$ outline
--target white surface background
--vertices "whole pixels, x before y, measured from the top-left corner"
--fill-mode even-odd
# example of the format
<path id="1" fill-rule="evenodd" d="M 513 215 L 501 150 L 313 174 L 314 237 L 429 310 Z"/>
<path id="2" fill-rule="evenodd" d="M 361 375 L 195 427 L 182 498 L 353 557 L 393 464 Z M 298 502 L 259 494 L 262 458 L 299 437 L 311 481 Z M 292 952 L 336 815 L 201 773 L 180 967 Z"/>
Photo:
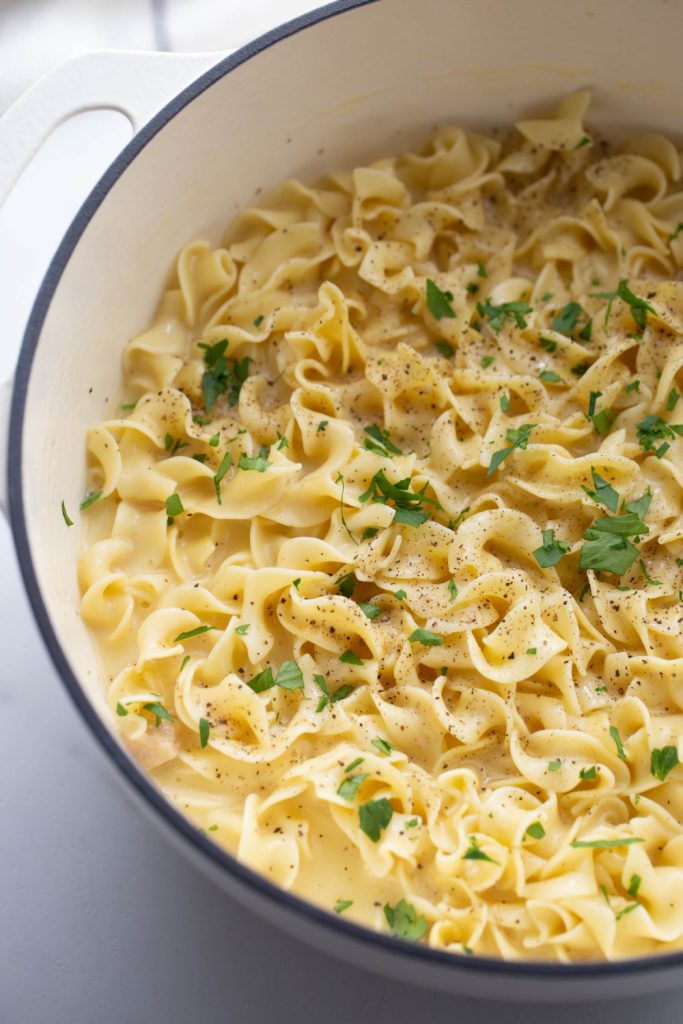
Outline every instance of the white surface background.
<path id="1" fill-rule="evenodd" d="M 470 1024 L 617 1024 L 683 1024 L 683 993 L 590 1006 L 529 1007 L 460 1000 L 402 986 L 342 965 L 278 932 L 231 901 L 181 859 L 128 798 L 71 705 L 45 653 L 22 589 L 7 526 L 0 522 L 0 940 L 0 1024 L 144 1024 L 305 1022 L 332 1024 Z M 128 0 L 24 0 L 14 4 L 0 0 L 0 109 L 39 73 L 73 52 L 109 45 L 118 47 L 229 48 L 273 24 L 315 5 L 301 0 L 168 0 L 165 4 Z M 47 260 L 87 185 L 126 140 L 126 123 L 103 114 L 86 115 L 62 129 L 27 174 L 0 218 L 0 371 L 11 368 L 19 331 Z M 74 173 L 73 146 L 79 151 L 78 174 Z M 165 6 L 166 21 L 151 23 Z"/>

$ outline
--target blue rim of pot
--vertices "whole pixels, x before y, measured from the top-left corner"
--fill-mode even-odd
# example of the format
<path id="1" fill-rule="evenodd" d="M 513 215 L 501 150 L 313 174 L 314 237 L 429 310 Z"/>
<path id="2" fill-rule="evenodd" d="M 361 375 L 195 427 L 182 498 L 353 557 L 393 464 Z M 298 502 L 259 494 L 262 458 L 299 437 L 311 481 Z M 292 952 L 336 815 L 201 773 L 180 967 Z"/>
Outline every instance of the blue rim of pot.
<path id="1" fill-rule="evenodd" d="M 161 792 L 124 751 L 99 716 L 82 689 L 53 628 L 32 561 L 25 514 L 22 474 L 22 446 L 26 399 L 34 356 L 53 296 L 78 241 L 110 190 L 143 149 L 174 117 L 212 85 L 261 52 L 318 23 L 382 0 L 337 0 L 272 29 L 215 64 L 164 106 L 130 141 L 99 180 L 76 214 L 47 270 L 30 314 L 17 363 L 10 414 L 8 465 L 8 509 L 18 561 L 32 611 L 54 665 L 71 698 L 96 739 L 137 794 L 184 841 L 199 852 L 211 866 L 225 872 L 260 899 L 274 901 L 293 914 L 308 919 L 308 923 L 367 948 L 369 954 L 381 953 L 452 972 L 543 980 L 595 979 L 648 973 L 682 967 L 683 952 L 615 961 L 565 964 L 529 960 L 513 962 L 491 957 L 463 955 L 407 942 L 385 933 L 377 932 L 335 915 L 282 889 L 237 860 L 202 833 Z"/>

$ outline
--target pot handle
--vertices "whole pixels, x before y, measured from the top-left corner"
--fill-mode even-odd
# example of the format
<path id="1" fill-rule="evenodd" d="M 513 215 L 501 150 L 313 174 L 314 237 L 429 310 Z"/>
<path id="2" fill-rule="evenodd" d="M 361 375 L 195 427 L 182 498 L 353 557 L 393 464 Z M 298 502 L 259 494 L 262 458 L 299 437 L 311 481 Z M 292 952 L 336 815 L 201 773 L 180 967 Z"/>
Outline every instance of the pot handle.
<path id="1" fill-rule="evenodd" d="M 71 59 L 42 77 L 21 96 L 0 119 L 0 207 L 22 171 L 55 127 L 74 114 L 90 110 L 105 109 L 117 110 L 127 116 L 136 131 L 152 117 L 163 105 L 201 73 L 228 54 L 221 52 L 187 54 L 117 51 L 96 51 Z"/>
<path id="2" fill-rule="evenodd" d="M 225 51 L 191 54 L 115 51 L 101 51 L 88 53 L 70 60 L 42 77 L 19 98 L 0 119 L 0 208 L 24 170 L 54 129 L 74 114 L 95 110 L 115 110 L 127 116 L 136 132 L 167 102 L 199 75 L 227 55 Z M 11 378 L 0 385 L 0 509 L 6 511 L 6 475 L 4 468 L 7 450 L 8 424 L 13 382 Z M 19 336 L 2 340 L 18 353 L 22 341 Z M 84 183 L 83 199 L 98 177 L 97 173 L 93 179 Z M 38 254 L 44 256 L 46 264 L 52 251 Z M 40 238 L 35 237 L 34 244 L 40 247 Z"/>

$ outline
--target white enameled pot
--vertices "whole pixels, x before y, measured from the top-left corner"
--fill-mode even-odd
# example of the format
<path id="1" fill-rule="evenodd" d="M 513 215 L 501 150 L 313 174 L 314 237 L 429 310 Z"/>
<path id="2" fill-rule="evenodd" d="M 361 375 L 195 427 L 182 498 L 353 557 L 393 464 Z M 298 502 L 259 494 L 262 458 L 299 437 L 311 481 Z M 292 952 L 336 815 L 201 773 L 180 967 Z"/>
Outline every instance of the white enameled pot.
<path id="1" fill-rule="evenodd" d="M 71 62 L 34 86 L 0 122 L 0 204 L 33 152 L 52 127 L 74 110 L 107 107 L 125 111 L 138 131 L 87 198 L 67 232 L 38 293 L 19 354 L 5 444 L 8 455 L 6 507 L 9 512 L 22 573 L 38 624 L 58 671 L 87 724 L 130 789 L 187 854 L 221 885 L 274 923 L 358 965 L 422 985 L 485 998 L 562 1001 L 624 996 L 683 984 L 683 953 L 614 964 L 560 965 L 500 962 L 486 958 L 455 956 L 370 932 L 280 891 L 223 852 L 171 807 L 125 752 L 112 731 L 92 646 L 80 620 L 75 568 L 79 530 L 65 530 L 59 503 L 75 508 L 84 490 L 84 432 L 107 414 L 107 404 L 117 396 L 123 343 L 148 323 L 177 249 L 197 235 L 216 241 L 236 211 L 289 174 L 314 178 L 321 172 L 403 149 L 439 122 L 486 128 L 546 108 L 574 89 L 587 86 L 595 91 L 590 120 L 611 137 L 633 129 L 678 133 L 683 89 L 680 74 L 681 5 L 653 0 L 423 0 L 341 0 L 275 30 L 228 57 L 96 54 Z"/>

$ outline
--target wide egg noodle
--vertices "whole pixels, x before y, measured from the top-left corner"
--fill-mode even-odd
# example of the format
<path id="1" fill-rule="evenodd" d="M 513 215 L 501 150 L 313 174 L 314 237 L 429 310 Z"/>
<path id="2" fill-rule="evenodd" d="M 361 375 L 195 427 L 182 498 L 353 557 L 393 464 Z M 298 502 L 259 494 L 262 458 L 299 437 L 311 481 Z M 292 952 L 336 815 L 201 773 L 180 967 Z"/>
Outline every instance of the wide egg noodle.
<path id="1" fill-rule="evenodd" d="M 680 152 L 672 141 L 647 132 L 612 150 L 583 126 L 590 96 L 582 91 L 564 99 L 554 114 L 519 122 L 517 133 L 493 139 L 449 127 L 437 130 L 421 149 L 331 175 L 314 187 L 291 181 L 235 220 L 219 248 L 197 239 L 183 249 L 152 324 L 124 349 L 125 407 L 88 434 L 90 503 L 79 570 L 83 617 L 96 640 L 112 713 L 124 742 L 168 797 L 217 843 L 282 887 L 379 930 L 402 899 L 414 908 L 420 941 L 454 952 L 566 962 L 639 956 L 683 947 L 683 672 L 683 440 L 675 430 L 645 447 L 637 427 L 650 415 L 674 426 L 683 416 L 683 199 Z M 592 497 L 596 472 L 626 504 L 651 493 L 638 559 L 622 576 L 580 568 L 584 532 L 607 509 Z M 378 804 L 392 811 L 373 837 L 358 809 Z M 423 515 L 397 512 L 393 496 L 407 483 Z M 612 294 L 622 281 L 649 306 L 644 316 Z M 551 529 L 564 548 L 553 565 L 536 557 Z M 212 366 L 220 378 L 216 403 L 209 402 Z M 494 308 L 525 311 L 493 323 Z M 505 460 L 491 473 L 491 458 L 509 446 Z M 652 770 L 667 750 L 668 772 Z M 429 301 L 435 285 L 447 307 Z"/>

